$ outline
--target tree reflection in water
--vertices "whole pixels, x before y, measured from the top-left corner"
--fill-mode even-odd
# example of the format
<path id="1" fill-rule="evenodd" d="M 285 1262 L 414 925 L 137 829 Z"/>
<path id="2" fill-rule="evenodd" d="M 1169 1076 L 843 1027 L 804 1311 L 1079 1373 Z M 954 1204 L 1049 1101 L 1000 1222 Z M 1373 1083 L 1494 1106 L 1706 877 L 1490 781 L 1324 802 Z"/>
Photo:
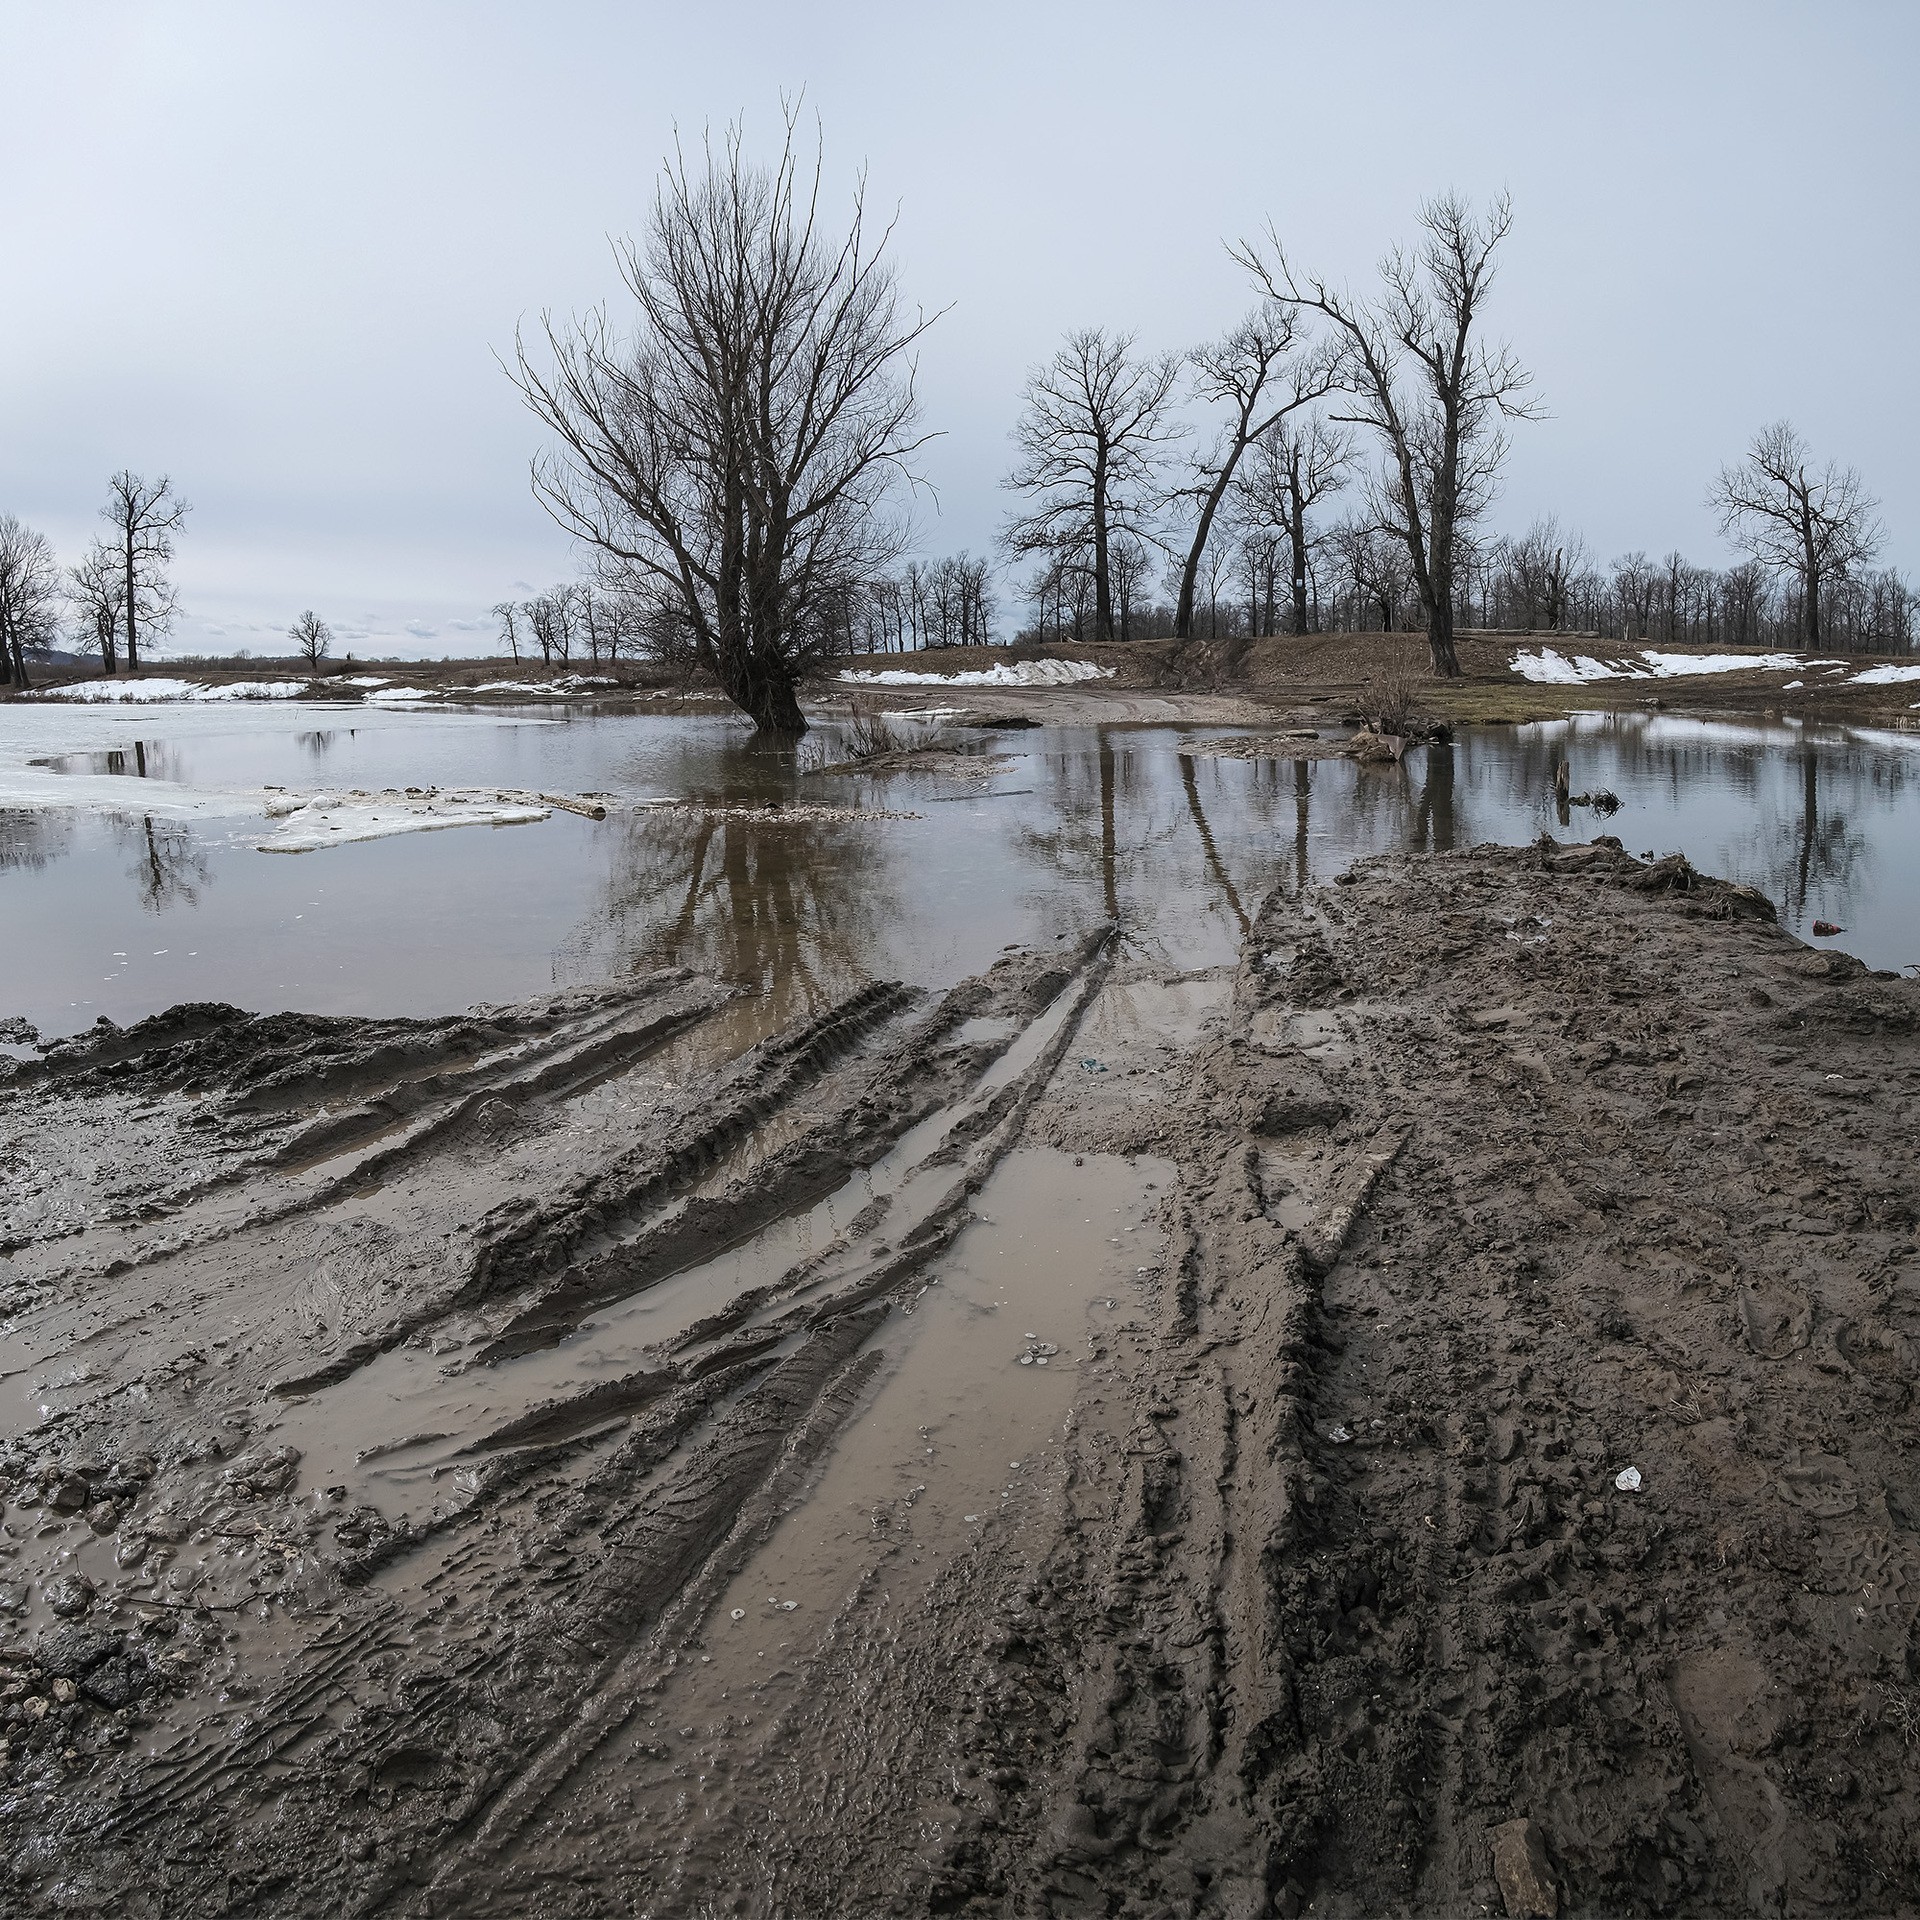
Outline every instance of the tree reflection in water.
<path id="1" fill-rule="evenodd" d="M 73 837 L 73 816 L 65 811 L 14 809 L 0 809 L 0 870 L 39 870 L 70 851 Z"/>
<path id="2" fill-rule="evenodd" d="M 887 877 L 886 823 L 795 818 L 782 811 L 709 813 L 660 810 L 620 817 L 608 825 L 616 837 L 602 909 L 561 950 L 565 971 L 574 978 L 603 978 L 675 964 L 746 984 L 767 995 L 776 1024 L 806 1016 L 870 979 L 886 928 L 901 911 Z"/>
<path id="3" fill-rule="evenodd" d="M 134 855 L 128 871 L 144 908 L 157 914 L 174 905 L 197 906 L 202 890 L 212 883 L 211 866 L 185 823 L 146 815 L 135 817 L 115 814 L 111 822 L 115 838 Z"/>

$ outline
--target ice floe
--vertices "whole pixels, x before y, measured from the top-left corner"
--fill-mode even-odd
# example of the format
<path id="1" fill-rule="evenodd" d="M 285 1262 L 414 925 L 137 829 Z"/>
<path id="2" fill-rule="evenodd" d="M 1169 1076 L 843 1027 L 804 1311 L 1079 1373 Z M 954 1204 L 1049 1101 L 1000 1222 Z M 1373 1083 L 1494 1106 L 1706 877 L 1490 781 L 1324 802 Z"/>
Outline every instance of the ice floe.
<path id="1" fill-rule="evenodd" d="M 841 683 L 876 686 L 928 685 L 932 686 L 1039 687 L 1067 685 L 1113 676 L 1114 668 L 1083 661 L 1044 659 L 995 664 L 992 668 L 945 673 L 910 669 L 848 670 L 837 675 Z"/>
<path id="2" fill-rule="evenodd" d="M 259 852 L 300 853 L 414 833 L 468 826 L 505 826 L 534 823 L 550 817 L 552 809 L 547 805 L 496 796 L 490 799 L 464 794 L 355 793 L 271 796 L 266 803 L 265 812 L 279 823 L 275 831 L 253 843 Z"/>

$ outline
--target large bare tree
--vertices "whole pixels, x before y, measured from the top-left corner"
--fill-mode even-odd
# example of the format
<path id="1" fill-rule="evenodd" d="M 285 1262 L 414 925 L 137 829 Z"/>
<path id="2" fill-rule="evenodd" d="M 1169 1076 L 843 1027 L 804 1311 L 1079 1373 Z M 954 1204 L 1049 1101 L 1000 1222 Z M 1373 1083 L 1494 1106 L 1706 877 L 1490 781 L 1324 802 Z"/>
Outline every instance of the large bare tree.
<path id="1" fill-rule="evenodd" d="M 110 479 L 108 500 L 100 514 L 111 529 L 107 543 L 117 555 L 121 578 L 127 671 L 138 673 L 141 635 L 163 633 L 177 609 L 177 596 L 165 572 L 174 555 L 174 539 L 191 508 L 164 474 L 155 482 L 123 470 Z"/>
<path id="2" fill-rule="evenodd" d="M 545 367 L 519 342 L 515 383 L 559 445 L 535 463 L 535 490 L 561 525 L 598 551 L 652 607 L 651 626 L 689 636 L 700 661 L 762 732 L 804 731 L 796 685 L 823 645 L 829 610 L 898 555 L 905 531 L 888 506 L 920 445 L 912 350 L 932 318 L 904 315 L 886 249 L 892 226 L 869 229 L 862 180 L 848 227 L 836 235 L 825 226 L 819 152 L 804 166 L 790 113 L 781 154 L 770 169 L 747 160 L 737 127 L 691 162 L 677 150 L 656 191 L 644 241 L 615 247 L 620 273 L 635 307 L 625 332 L 601 309 L 565 326 L 544 320 Z"/>
<path id="3" fill-rule="evenodd" d="M 1708 500 L 1718 513 L 1722 532 L 1753 559 L 1780 573 L 1797 575 L 1802 585 L 1802 630 L 1808 647 L 1822 646 L 1822 596 L 1826 589 L 1877 552 L 1884 535 L 1875 515 L 1877 506 L 1857 472 L 1828 461 L 1816 467 L 1804 441 L 1790 423 L 1781 420 L 1758 433 L 1743 462 L 1723 469 Z"/>
<path id="4" fill-rule="evenodd" d="M 1004 485 L 1031 496 L 1032 505 L 1004 529 L 1004 542 L 1015 555 L 1082 556 L 1091 576 L 1095 641 L 1114 640 L 1113 544 L 1122 537 L 1157 541 L 1157 515 L 1163 495 L 1160 464 L 1167 446 L 1187 431 L 1170 413 L 1181 364 L 1178 355 L 1136 357 L 1133 337 L 1084 328 L 1071 334 L 1050 362 L 1029 375 L 1014 438 L 1021 458 Z"/>
<path id="5" fill-rule="evenodd" d="M 1197 521 L 1181 573 L 1175 611 L 1176 637 L 1191 638 L 1195 589 L 1203 553 L 1247 449 L 1296 411 L 1329 392 L 1337 361 L 1327 353 L 1295 356 L 1301 342 L 1296 308 L 1269 300 L 1220 341 L 1198 349 L 1190 356 L 1195 398 L 1209 404 L 1226 404 L 1230 413 L 1208 456 L 1196 462 L 1193 483 L 1181 491 L 1198 503 Z"/>
<path id="6" fill-rule="evenodd" d="M 58 638 L 62 598 L 60 573 L 47 538 L 10 515 L 0 517 L 0 680 L 12 681 L 24 689 L 32 684 L 27 659 L 28 652 L 50 649 Z"/>
<path id="7" fill-rule="evenodd" d="M 1494 257 L 1512 227 L 1511 204 L 1503 194 L 1481 216 L 1458 194 L 1426 202 L 1418 217 L 1426 236 L 1415 251 L 1395 247 L 1381 264 L 1382 291 L 1367 302 L 1294 269 L 1272 227 L 1263 246 L 1244 242 L 1231 251 L 1269 297 L 1312 309 L 1328 320 L 1340 358 L 1340 382 L 1354 410 L 1336 417 L 1374 430 L 1385 456 L 1370 493 L 1376 522 L 1404 545 L 1427 630 L 1433 671 L 1448 678 L 1460 672 L 1453 634 L 1457 539 L 1489 502 L 1507 445 L 1505 421 L 1537 416 L 1523 396 L 1532 381 L 1509 347 L 1483 341 L 1478 329 L 1494 277 Z"/>
<path id="8" fill-rule="evenodd" d="M 104 674 L 111 676 L 117 672 L 119 635 L 122 626 L 125 589 L 121 558 L 112 546 L 97 540 L 82 561 L 69 571 L 69 597 L 84 634 L 99 648 Z"/>

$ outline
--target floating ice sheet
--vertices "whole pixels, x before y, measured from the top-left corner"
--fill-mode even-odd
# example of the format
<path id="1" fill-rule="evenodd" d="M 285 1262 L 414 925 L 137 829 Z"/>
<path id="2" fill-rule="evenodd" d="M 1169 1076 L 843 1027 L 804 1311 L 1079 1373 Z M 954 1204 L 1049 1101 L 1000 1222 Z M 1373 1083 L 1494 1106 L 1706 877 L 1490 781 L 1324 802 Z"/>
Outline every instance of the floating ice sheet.
<path id="1" fill-rule="evenodd" d="M 309 796 L 278 796 L 266 802 L 266 813 L 279 821 L 278 829 L 253 843 L 261 852 L 300 853 L 414 833 L 468 826 L 504 826 L 533 823 L 551 817 L 548 806 L 516 802 L 489 802 L 453 797 L 393 794 L 340 796 L 321 794 Z"/>

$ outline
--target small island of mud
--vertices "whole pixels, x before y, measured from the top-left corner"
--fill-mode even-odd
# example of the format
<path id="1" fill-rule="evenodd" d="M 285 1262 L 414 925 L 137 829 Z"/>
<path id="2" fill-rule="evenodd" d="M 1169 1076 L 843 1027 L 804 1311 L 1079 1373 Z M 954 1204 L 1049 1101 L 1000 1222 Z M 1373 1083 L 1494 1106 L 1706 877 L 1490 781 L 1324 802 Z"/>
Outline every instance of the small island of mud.
<path id="1" fill-rule="evenodd" d="M 1266 902 L 1234 967 L 1169 976 L 1116 928 L 1021 951 L 944 993 L 881 981 L 777 1029 L 759 998 L 683 970 L 450 1019 L 374 1021 L 187 1006 L 0 1065 L 0 1306 L 9 1317 L 0 1654 L 9 1912 L 150 1915 L 841 1913 L 1266 1914 L 1902 1912 L 1920 1869 L 1914 1346 L 1920 1327 L 1912 1139 L 1920 1093 L 1920 986 L 1793 940 L 1761 896 L 1603 841 L 1367 860 L 1334 883 Z"/>

